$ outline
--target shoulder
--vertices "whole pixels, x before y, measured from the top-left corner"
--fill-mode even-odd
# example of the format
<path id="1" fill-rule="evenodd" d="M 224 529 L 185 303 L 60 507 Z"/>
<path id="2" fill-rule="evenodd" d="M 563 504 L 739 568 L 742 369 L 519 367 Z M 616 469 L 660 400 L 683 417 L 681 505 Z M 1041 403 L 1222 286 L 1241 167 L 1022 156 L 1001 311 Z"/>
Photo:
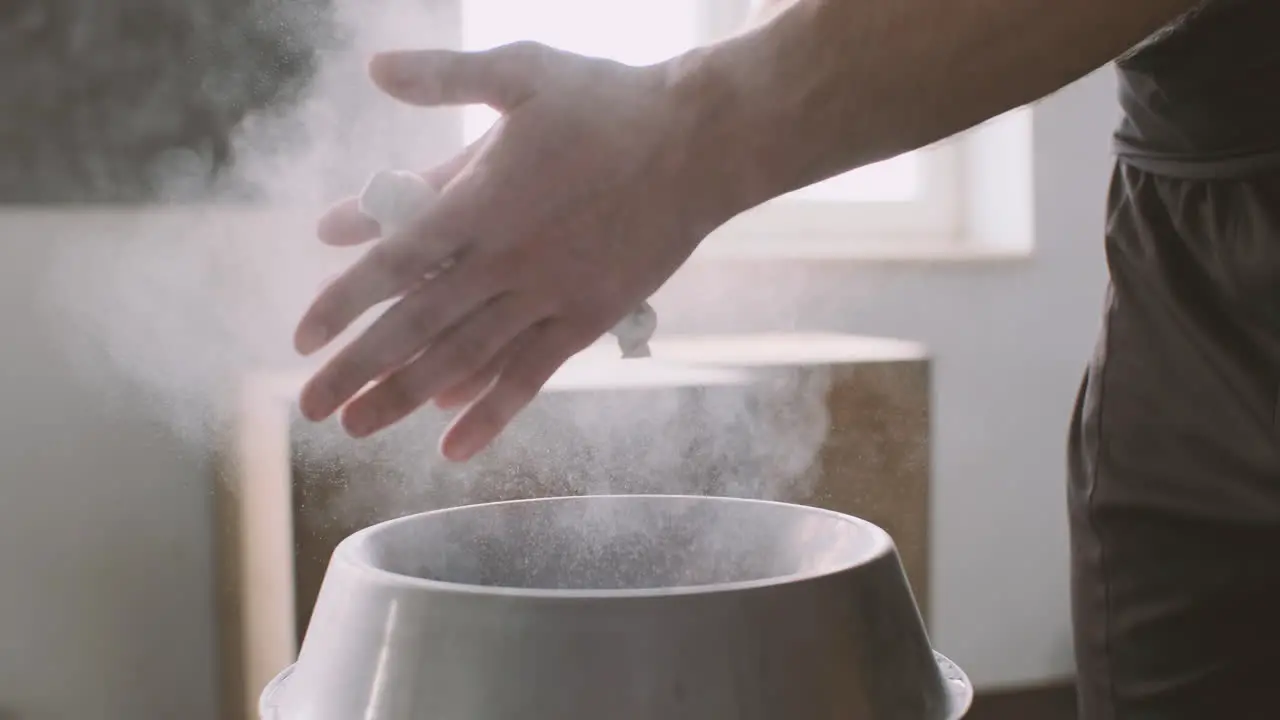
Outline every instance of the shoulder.
<path id="1" fill-rule="evenodd" d="M 1176 48 L 1189 42 L 1194 42 L 1196 34 L 1210 31 L 1208 27 L 1215 16 L 1220 17 L 1241 6 L 1269 4 L 1275 0 L 1203 0 L 1191 9 L 1133 47 L 1117 59 L 1117 63 L 1124 64 L 1151 52 L 1166 48 Z"/>

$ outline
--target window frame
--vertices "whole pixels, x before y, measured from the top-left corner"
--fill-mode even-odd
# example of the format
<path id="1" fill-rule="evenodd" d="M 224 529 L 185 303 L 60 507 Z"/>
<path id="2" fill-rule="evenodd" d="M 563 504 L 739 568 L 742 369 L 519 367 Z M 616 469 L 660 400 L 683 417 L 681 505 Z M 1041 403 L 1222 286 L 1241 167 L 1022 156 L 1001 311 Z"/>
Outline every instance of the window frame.
<path id="1" fill-rule="evenodd" d="M 818 200 L 786 195 L 767 202 L 736 217 L 713 233 L 718 242 L 787 243 L 795 241 L 857 245 L 886 242 L 954 246 L 964 242 L 964 207 L 963 198 L 964 154 L 960 139 L 952 138 L 912 152 L 917 161 L 921 187 L 919 197 L 905 201 Z M 698 42 L 713 42 L 740 30 L 761 0 L 688 0 L 692 4 L 697 3 Z M 456 42 L 461 42 L 464 0 L 425 0 L 434 4 L 458 24 L 444 32 Z M 463 109 L 458 108 L 455 120 L 460 130 L 456 148 L 462 148 Z"/>
<path id="2" fill-rule="evenodd" d="M 955 243 L 961 240 L 963 207 L 961 201 L 961 155 L 955 141 L 950 140 L 913 152 L 919 164 L 921 186 L 919 197 L 908 201 L 812 200 L 782 196 L 738 216 L 717 231 L 718 235 L 754 240 L 801 238 L 819 241 L 839 240 L 843 242 L 900 240 Z"/>

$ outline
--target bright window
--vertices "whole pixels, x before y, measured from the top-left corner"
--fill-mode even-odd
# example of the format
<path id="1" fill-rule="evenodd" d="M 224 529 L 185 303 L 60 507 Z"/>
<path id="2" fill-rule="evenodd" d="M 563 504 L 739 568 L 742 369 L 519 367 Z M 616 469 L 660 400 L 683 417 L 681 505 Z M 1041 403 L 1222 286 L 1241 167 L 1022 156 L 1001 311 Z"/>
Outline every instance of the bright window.
<path id="1" fill-rule="evenodd" d="M 859 239 L 882 240 L 897 236 L 947 241 L 959 236 L 957 193 L 959 173 L 953 148 L 945 144 L 883 161 L 780 197 L 734 220 L 717 234 L 789 241 L 799 238 L 827 240 Z M 462 47 L 476 51 L 519 40 L 533 40 L 570 51 L 638 65 L 658 62 L 704 42 L 715 40 L 726 30 L 742 26 L 753 0 L 539 0 L 535 3 L 513 0 L 459 0 Z M 475 107 L 464 110 L 464 132 L 467 142 L 479 138 L 497 117 L 489 108 Z"/>

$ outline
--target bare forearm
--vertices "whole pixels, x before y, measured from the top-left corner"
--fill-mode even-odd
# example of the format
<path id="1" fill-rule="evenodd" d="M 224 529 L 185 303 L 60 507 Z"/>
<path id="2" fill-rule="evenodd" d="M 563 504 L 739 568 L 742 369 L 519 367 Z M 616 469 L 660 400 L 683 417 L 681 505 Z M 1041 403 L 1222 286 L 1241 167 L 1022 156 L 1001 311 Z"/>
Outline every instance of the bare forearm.
<path id="1" fill-rule="evenodd" d="M 741 209 L 835 174 L 937 141 L 1048 94 L 1099 67 L 1194 6 L 1199 0 L 795 0 L 777 0 L 766 21 L 737 37 L 686 56 L 673 66 L 674 80 L 701 109 L 703 131 L 698 142 L 723 145 Z"/>

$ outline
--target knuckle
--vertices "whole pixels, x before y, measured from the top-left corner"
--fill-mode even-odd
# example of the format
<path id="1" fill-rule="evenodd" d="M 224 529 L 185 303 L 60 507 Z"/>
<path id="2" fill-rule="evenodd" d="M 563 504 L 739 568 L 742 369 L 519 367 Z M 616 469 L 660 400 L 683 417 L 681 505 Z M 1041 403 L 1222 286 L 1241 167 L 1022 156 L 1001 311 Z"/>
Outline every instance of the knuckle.
<path id="1" fill-rule="evenodd" d="M 524 64 L 541 60 L 550 49 L 547 45 L 533 40 L 518 40 L 501 46 L 497 50 L 497 54 L 507 62 Z"/>
<path id="2" fill-rule="evenodd" d="M 554 59 L 561 56 L 561 52 L 545 44 L 529 40 L 521 40 L 497 47 L 492 52 L 491 58 L 497 70 L 531 80 L 535 86 L 538 78 L 545 78 L 547 70 Z"/>

